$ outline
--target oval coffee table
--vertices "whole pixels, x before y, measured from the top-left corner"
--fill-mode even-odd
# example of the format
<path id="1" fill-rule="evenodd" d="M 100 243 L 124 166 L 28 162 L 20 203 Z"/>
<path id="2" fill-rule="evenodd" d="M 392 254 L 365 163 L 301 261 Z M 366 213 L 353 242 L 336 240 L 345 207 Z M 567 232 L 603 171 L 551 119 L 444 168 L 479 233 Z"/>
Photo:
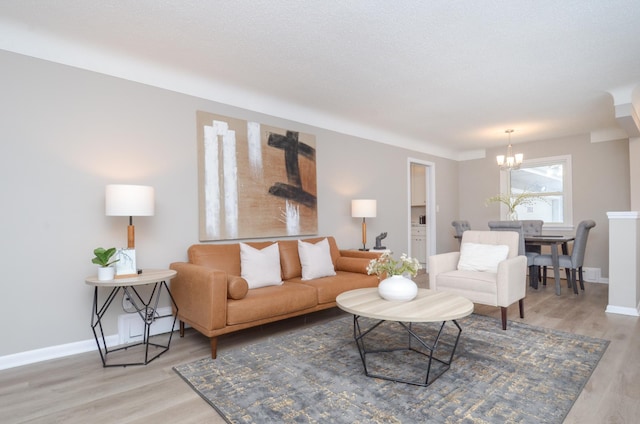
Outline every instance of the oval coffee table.
<path id="1" fill-rule="evenodd" d="M 406 302 L 385 300 L 380 297 L 376 288 L 365 288 L 344 292 L 336 298 L 337 307 L 354 315 L 354 336 L 364 368 L 365 375 L 392 381 L 423 386 L 429 385 L 449 369 L 462 331 L 456 320 L 468 316 L 473 312 L 474 306 L 472 302 L 464 297 L 445 292 L 441 292 L 424 289 L 419 289 L 416 299 Z M 376 371 L 370 362 L 375 355 L 401 351 L 410 354 L 415 354 L 427 361 L 419 367 L 421 371 L 426 371 L 426 377 L 422 379 L 411 379 L 389 375 L 389 363 L 382 367 L 377 367 L 381 371 Z M 408 334 L 405 345 L 372 349 L 374 342 L 366 341 L 372 336 L 372 332 L 385 322 L 396 322 Z M 435 323 L 442 323 L 428 336 L 434 339 L 431 343 L 427 342 L 424 335 L 419 333 L 412 328 L 414 323 Z M 450 341 L 443 341 L 442 337 L 445 332 L 445 325 L 451 321 L 458 331 L 449 337 Z M 361 318 L 368 318 L 376 320 L 371 324 L 364 330 L 361 325 Z M 451 350 L 445 354 L 449 358 L 441 359 L 436 356 L 436 349 L 440 355 L 444 345 Z M 433 360 L 439 364 L 435 370 Z"/>

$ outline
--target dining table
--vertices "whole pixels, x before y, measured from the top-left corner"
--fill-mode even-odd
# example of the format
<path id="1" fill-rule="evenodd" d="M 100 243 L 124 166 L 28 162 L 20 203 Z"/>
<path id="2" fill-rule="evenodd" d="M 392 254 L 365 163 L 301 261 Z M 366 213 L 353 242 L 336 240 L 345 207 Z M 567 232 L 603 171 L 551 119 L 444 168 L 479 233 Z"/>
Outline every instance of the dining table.
<path id="1" fill-rule="evenodd" d="M 530 246 L 536 245 L 539 246 L 550 246 L 555 279 L 556 296 L 561 294 L 560 278 L 559 269 L 560 269 L 559 262 L 558 246 L 561 247 L 563 256 L 568 254 L 568 243 L 575 240 L 575 236 L 555 235 L 525 235 L 525 245 Z M 536 279 L 534 288 L 537 288 L 537 279 Z"/>

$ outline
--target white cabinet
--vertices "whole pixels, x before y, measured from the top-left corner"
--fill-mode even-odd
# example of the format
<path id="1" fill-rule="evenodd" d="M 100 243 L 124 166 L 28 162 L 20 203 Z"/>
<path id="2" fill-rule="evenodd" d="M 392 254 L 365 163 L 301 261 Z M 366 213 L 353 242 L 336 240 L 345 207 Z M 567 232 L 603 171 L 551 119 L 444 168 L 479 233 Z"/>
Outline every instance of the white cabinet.
<path id="1" fill-rule="evenodd" d="M 412 256 L 416 258 L 421 264 L 426 265 L 426 226 L 422 225 L 423 226 L 412 226 L 411 237 L 411 246 Z"/>
<path id="2" fill-rule="evenodd" d="M 412 206 L 422 206 L 426 205 L 426 167 L 421 165 L 411 164 L 411 202 Z"/>

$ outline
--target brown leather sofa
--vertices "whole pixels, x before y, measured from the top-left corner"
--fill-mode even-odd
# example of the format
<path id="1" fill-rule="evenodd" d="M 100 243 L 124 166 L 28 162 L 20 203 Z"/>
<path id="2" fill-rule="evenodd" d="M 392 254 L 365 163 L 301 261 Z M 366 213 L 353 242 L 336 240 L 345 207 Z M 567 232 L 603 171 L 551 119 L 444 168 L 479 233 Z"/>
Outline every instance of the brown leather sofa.
<path id="1" fill-rule="evenodd" d="M 353 289 L 378 286 L 377 275 L 367 275 L 366 267 L 371 259 L 377 257 L 378 253 L 338 249 L 334 237 L 327 237 L 329 243 L 331 258 L 337 275 L 309 280 L 301 280 L 302 268 L 299 257 L 297 240 L 278 240 L 283 285 L 262 287 L 249 290 L 246 280 L 241 277 L 240 244 L 199 244 L 190 246 L 188 250 L 188 263 L 182 262 L 172 263 L 170 268 L 177 271 L 177 275 L 171 281 L 171 292 L 178 307 L 178 317 L 180 324 L 180 335 L 184 336 L 185 323 L 211 339 L 211 358 L 216 358 L 218 336 L 259 325 L 329 308 L 336 306 L 336 297 L 341 293 Z M 274 241 L 245 243 L 260 250 L 274 243 Z M 302 240 L 315 244 L 326 237 L 318 237 Z"/>

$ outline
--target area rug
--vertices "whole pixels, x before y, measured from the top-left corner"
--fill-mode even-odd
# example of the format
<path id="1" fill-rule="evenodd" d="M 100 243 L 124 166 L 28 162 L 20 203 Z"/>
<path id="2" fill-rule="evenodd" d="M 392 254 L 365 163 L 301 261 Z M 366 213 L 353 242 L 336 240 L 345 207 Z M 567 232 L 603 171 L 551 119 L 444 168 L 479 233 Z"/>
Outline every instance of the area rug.
<path id="1" fill-rule="evenodd" d="M 463 331 L 450 369 L 427 387 L 394 382 L 365 376 L 362 362 L 353 337 L 353 319 L 349 316 L 314 326 L 301 328 L 241 347 L 219 352 L 217 360 L 206 358 L 175 367 L 176 372 L 229 423 L 492 423 L 562 423 L 608 346 L 609 341 L 511 322 L 507 331 L 502 331 L 496 319 L 474 314 L 458 321 Z M 387 343 L 393 344 L 406 337 L 397 323 L 388 322 L 371 332 L 370 344 Z M 392 353 L 377 365 L 392 371 L 415 373 L 414 364 L 404 358 L 405 353 Z M 431 323 L 413 327 L 426 338 L 439 328 Z M 444 336 L 437 350 L 446 349 L 450 338 Z"/>

